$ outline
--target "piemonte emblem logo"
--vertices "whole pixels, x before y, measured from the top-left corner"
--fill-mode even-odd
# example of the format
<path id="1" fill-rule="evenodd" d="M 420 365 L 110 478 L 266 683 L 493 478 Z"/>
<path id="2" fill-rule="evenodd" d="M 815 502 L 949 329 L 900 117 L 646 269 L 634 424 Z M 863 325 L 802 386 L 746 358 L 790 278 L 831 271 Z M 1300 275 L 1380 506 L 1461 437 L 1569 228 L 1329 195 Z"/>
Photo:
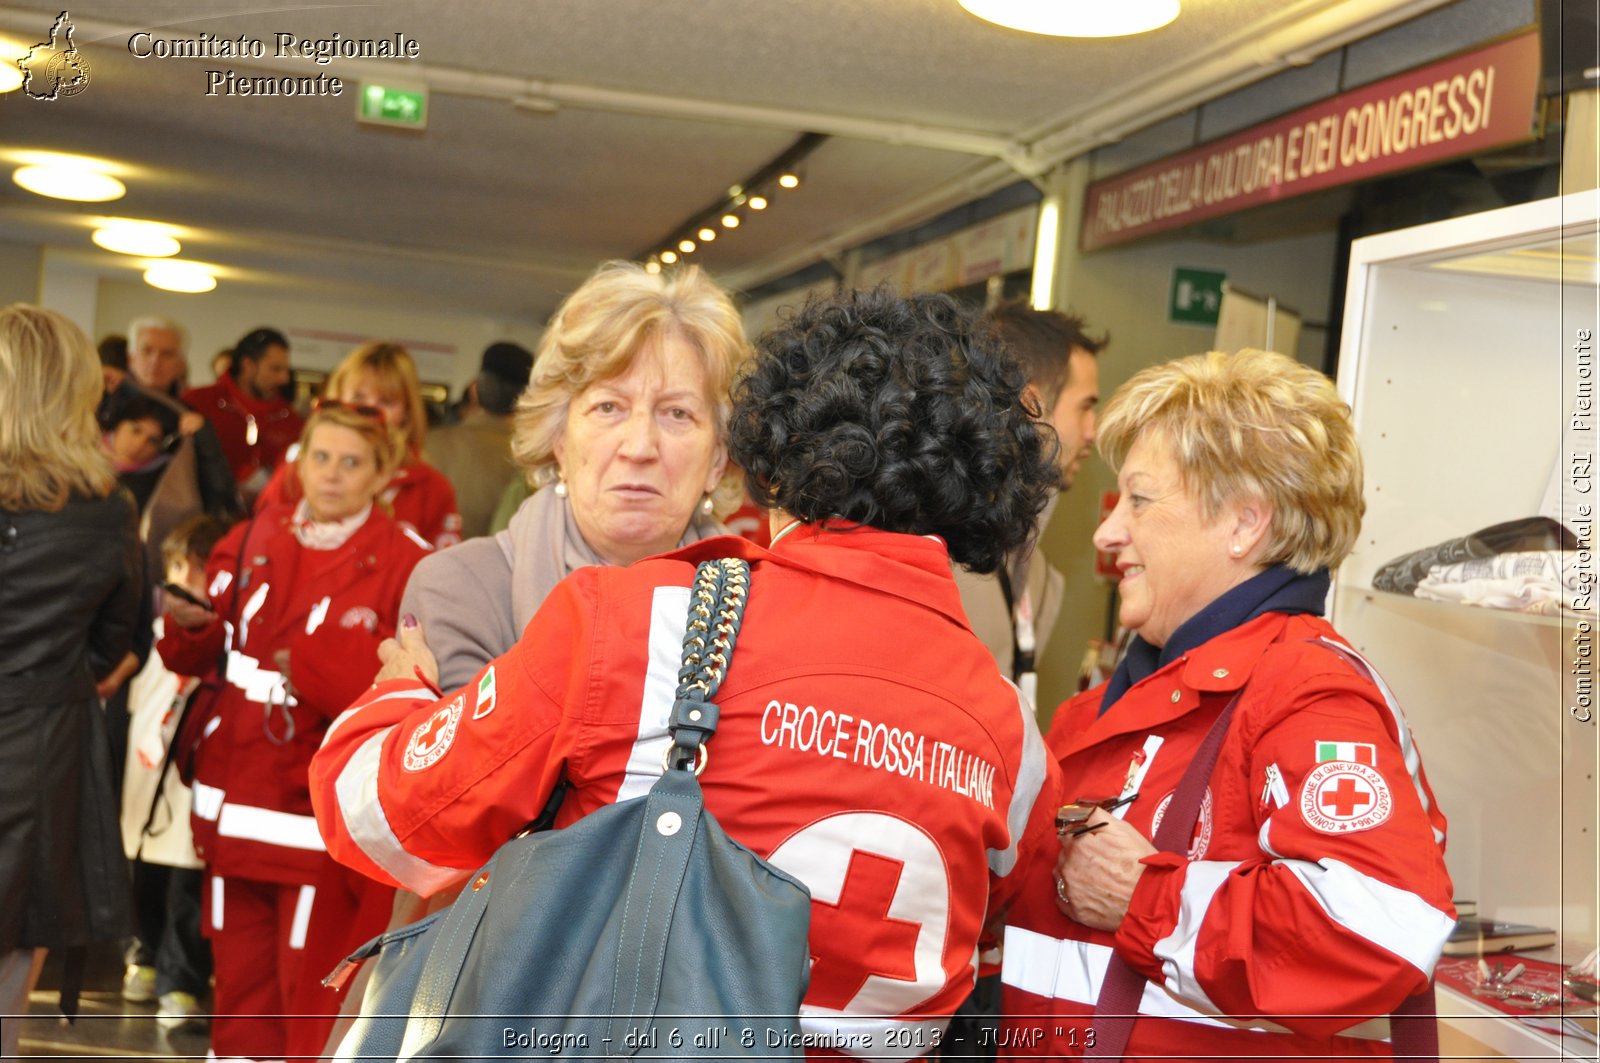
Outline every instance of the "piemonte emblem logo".
<path id="1" fill-rule="evenodd" d="M 34 99 L 52 101 L 78 94 L 86 88 L 90 79 L 88 62 L 73 42 L 74 27 L 67 11 L 62 11 L 50 28 L 48 40 L 35 45 L 17 63 L 23 75 L 23 91 Z"/>

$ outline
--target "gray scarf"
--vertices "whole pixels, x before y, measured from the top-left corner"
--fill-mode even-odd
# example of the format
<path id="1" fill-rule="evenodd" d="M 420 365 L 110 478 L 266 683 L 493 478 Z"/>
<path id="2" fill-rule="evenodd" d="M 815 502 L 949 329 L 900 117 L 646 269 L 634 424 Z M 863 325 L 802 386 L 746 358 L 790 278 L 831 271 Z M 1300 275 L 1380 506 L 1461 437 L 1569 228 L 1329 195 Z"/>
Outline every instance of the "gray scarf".
<path id="1" fill-rule="evenodd" d="M 505 529 L 494 536 L 511 569 L 512 610 L 516 631 L 522 631 L 556 584 L 580 567 L 607 564 L 582 536 L 568 500 L 547 486 L 538 490 L 522 503 Z M 707 516 L 697 507 L 677 547 L 727 532 L 717 521 Z"/>

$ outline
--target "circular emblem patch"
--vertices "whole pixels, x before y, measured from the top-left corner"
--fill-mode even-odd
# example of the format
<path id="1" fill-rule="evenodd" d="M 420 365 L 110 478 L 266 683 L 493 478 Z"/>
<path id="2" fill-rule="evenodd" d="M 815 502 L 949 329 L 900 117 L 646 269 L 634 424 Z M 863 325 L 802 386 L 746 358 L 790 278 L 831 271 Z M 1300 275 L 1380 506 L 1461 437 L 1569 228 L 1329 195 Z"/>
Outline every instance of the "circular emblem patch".
<path id="1" fill-rule="evenodd" d="M 1328 834 L 1346 834 L 1370 829 L 1386 822 L 1393 810 L 1392 796 L 1384 777 L 1373 767 L 1350 761 L 1328 761 L 1318 765 L 1306 777 L 1300 796 L 1300 811 L 1305 822 L 1313 829 Z"/>
<path id="2" fill-rule="evenodd" d="M 464 706 L 464 696 L 459 695 L 447 705 L 440 708 L 415 729 L 406 747 L 403 760 L 405 771 L 419 772 L 432 766 L 445 754 L 453 743 Z"/>
<path id="3" fill-rule="evenodd" d="M 1202 859 L 1209 846 L 1213 830 L 1213 799 L 1211 790 L 1208 786 L 1204 793 L 1190 849 L 1186 856 L 1191 862 Z M 1151 830 L 1152 837 L 1157 833 L 1175 792 L 1169 792 L 1158 805 L 1152 817 Z"/>

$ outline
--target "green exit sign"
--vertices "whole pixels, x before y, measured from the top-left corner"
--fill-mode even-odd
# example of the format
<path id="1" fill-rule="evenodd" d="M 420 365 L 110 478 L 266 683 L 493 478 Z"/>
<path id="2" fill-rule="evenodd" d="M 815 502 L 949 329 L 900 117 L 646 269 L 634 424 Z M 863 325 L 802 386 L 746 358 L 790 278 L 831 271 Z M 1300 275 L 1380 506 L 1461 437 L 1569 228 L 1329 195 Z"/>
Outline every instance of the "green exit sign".
<path id="1" fill-rule="evenodd" d="M 1226 273 L 1218 271 L 1178 267 L 1173 270 L 1169 296 L 1168 317 L 1170 322 L 1209 325 L 1217 325 Z"/>
<path id="2" fill-rule="evenodd" d="M 419 130 L 427 128 L 428 90 L 424 85 L 397 85 L 362 81 L 358 95 L 358 120 L 368 123 Z"/>

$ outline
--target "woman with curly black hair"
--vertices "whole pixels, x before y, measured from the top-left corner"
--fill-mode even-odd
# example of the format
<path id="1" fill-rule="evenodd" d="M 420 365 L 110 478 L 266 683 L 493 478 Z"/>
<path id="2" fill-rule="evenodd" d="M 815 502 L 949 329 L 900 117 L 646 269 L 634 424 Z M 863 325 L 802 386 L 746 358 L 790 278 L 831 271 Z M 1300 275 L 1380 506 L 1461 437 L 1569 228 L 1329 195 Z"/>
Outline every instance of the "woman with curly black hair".
<path id="1" fill-rule="evenodd" d="M 810 982 L 799 1012 L 807 1049 L 892 1059 L 922 1056 L 941 1039 L 949 1015 L 972 988 L 974 954 L 985 917 L 1009 899 L 1022 854 L 1051 844 L 1054 789 L 1031 707 L 1002 677 L 963 615 L 950 561 L 990 570 L 1029 536 L 1056 476 L 1052 443 L 1022 403 L 1023 379 L 992 334 L 947 298 L 867 292 L 813 302 L 759 343 L 756 363 L 735 389 L 729 447 L 759 496 L 776 509 L 771 550 L 731 537 L 712 538 L 632 565 L 579 568 L 551 592 L 515 647 L 440 701 L 417 680 L 435 675 L 434 660 L 414 627 L 386 646 L 379 680 L 330 735 L 312 766 L 313 797 L 330 854 L 357 869 L 427 894 L 478 864 L 538 814 L 561 777 L 571 785 L 556 821 L 565 827 L 599 807 L 644 794 L 661 773 L 690 587 L 698 561 L 734 556 L 750 561 L 750 604 L 719 696 L 720 720 L 701 779 L 707 807 L 735 839 L 805 883 L 812 897 Z M 651 437 L 641 429 L 629 460 L 652 461 Z M 439 712 L 461 725 L 429 729 Z M 404 830 L 369 829 L 380 819 Z"/>
<path id="2" fill-rule="evenodd" d="M 977 572 L 990 572 L 1031 537 L 1058 477 L 1052 457 L 1055 439 L 1044 436 L 1020 398 L 1027 381 L 996 338 L 948 297 L 925 294 L 902 299 L 879 291 L 847 294 L 834 302 L 809 306 L 788 327 L 765 337 L 762 357 L 739 386 L 729 440 L 734 460 L 748 472 L 754 497 L 797 522 L 814 525 L 836 518 L 888 531 L 940 535 L 954 561 Z"/>

